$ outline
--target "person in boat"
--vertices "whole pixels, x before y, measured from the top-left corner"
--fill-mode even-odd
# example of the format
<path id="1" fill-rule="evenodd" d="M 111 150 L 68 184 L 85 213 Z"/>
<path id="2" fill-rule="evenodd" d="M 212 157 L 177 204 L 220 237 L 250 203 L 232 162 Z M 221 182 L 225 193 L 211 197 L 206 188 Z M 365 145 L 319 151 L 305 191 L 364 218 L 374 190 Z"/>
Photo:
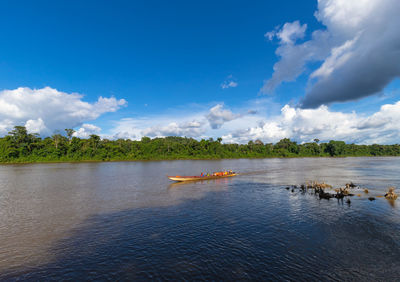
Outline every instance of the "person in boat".
<path id="1" fill-rule="evenodd" d="M 202 172 L 200 176 L 203 177 L 204 177 L 204 173 Z"/>

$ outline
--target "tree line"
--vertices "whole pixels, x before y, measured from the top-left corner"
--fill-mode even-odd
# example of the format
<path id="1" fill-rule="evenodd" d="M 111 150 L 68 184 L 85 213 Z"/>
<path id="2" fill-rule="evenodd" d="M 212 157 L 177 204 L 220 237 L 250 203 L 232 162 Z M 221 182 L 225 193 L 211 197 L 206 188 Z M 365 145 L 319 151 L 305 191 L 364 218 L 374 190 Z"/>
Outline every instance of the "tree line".
<path id="1" fill-rule="evenodd" d="M 6 136 L 0 139 L 0 162 L 6 163 L 23 162 L 84 161 L 150 160 L 193 159 L 249 158 L 288 157 L 335 157 L 358 156 L 400 156 L 400 144 L 382 145 L 377 144 L 367 145 L 346 144 L 345 142 L 332 140 L 326 143 L 320 143 L 318 139 L 314 139 L 314 142 L 300 144 L 287 138 L 281 140 L 275 144 L 270 143 L 264 144 L 261 140 L 250 141 L 246 144 L 222 144 L 222 137 L 215 140 L 213 138 L 198 140 L 185 137 L 176 137 L 154 138 L 144 137 L 139 141 L 124 139 L 112 140 L 102 139 L 97 135 L 92 135 L 87 139 L 73 137 L 74 129 L 66 129 L 64 134 L 57 133 L 49 137 L 42 138 L 37 134 L 28 132 L 24 126 L 16 126 Z"/>

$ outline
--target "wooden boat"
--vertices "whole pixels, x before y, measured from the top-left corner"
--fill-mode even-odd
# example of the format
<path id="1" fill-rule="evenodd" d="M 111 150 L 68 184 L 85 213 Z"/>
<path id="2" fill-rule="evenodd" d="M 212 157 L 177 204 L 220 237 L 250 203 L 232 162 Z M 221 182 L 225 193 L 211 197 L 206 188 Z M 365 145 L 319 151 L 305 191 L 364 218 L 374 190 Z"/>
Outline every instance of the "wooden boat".
<path id="1" fill-rule="evenodd" d="M 231 173 L 229 174 L 224 175 L 220 175 L 214 176 L 215 175 L 205 176 L 167 176 L 170 180 L 182 182 L 185 181 L 197 181 L 204 180 L 215 179 L 231 177 L 238 175 L 235 173 Z"/>

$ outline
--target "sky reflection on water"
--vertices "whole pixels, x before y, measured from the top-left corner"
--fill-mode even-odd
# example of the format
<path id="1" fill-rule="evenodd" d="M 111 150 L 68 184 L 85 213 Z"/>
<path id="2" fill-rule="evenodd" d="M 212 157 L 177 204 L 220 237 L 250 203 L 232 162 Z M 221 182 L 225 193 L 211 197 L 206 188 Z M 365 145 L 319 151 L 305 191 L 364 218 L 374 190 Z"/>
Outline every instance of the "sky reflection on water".
<path id="1" fill-rule="evenodd" d="M 341 159 L 279 159 L 196 161 L 181 161 L 13 165 L 0 166 L 0 237 L 0 278 L 43 279 L 77 279 L 84 276 L 95 279 L 142 278 L 257 279 L 330 279 L 393 278 L 399 268 L 400 212 L 397 204 L 391 205 L 384 197 L 372 202 L 367 200 L 368 195 L 383 195 L 390 184 L 400 188 L 400 177 L 398 173 L 400 158 L 345 158 Z M 335 199 L 329 201 L 317 199 L 314 195 L 288 191 L 283 187 L 290 184 L 299 184 L 312 179 L 328 182 L 336 186 L 351 181 L 369 189 L 370 193 L 352 197 L 350 205 Z M 234 178 L 195 182 L 186 184 L 171 184 L 166 175 L 200 174 L 205 168 L 211 171 L 230 169 L 243 173 Z"/>

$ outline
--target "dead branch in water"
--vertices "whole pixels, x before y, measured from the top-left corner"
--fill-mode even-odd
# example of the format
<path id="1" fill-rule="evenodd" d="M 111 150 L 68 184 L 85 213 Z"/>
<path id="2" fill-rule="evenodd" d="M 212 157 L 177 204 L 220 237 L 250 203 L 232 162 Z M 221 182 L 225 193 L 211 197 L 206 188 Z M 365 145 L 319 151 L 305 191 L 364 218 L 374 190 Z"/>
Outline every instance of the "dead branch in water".
<path id="1" fill-rule="evenodd" d="M 355 188 L 363 189 L 365 194 L 369 194 L 369 190 L 365 188 L 361 188 L 352 182 L 346 183 L 344 187 L 337 188 L 333 190 L 337 194 L 329 193 L 324 190 L 328 189 L 332 189 L 332 185 L 330 185 L 324 182 L 312 181 L 307 180 L 306 183 L 299 186 L 300 190 L 304 195 L 309 189 L 319 196 L 320 199 L 328 199 L 333 198 L 342 199 L 348 196 L 355 196 L 350 191 Z M 398 196 L 394 191 L 395 187 L 389 187 L 388 192 L 383 196 L 375 196 L 378 197 L 384 197 L 390 200 L 396 200 Z M 292 185 L 291 191 L 294 192 L 299 187 L 296 185 Z M 368 199 L 371 201 L 375 200 L 375 197 L 369 197 Z M 357 194 L 357 196 L 361 197 L 361 194 Z M 288 190 L 291 188 L 287 187 L 285 188 Z"/>

